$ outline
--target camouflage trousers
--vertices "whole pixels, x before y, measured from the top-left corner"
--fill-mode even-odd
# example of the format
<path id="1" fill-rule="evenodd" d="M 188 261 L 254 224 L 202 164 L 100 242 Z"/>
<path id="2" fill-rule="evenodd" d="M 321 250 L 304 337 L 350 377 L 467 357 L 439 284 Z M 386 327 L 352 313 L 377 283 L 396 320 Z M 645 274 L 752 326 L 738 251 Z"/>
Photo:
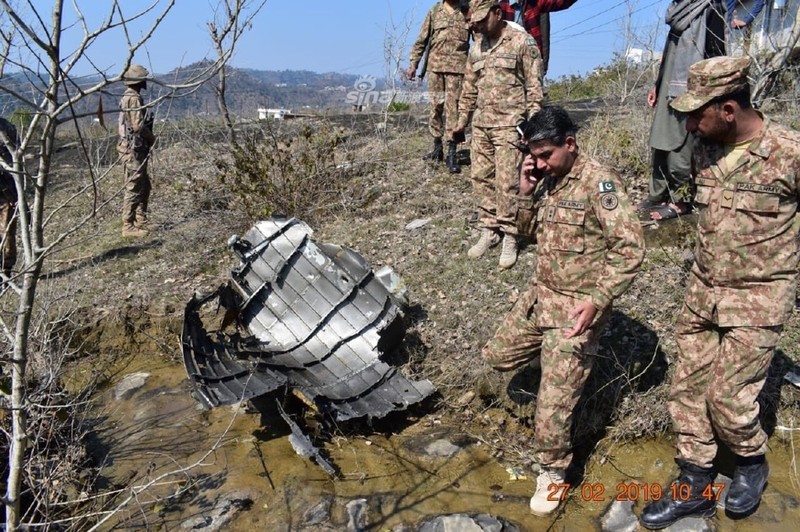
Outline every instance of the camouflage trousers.
<path id="1" fill-rule="evenodd" d="M 485 128 L 473 127 L 471 145 L 471 178 L 480 216 L 479 225 L 486 228 L 499 229 L 504 233 L 514 235 L 518 233 L 516 225 L 518 192 L 519 188 L 519 169 L 522 159 L 522 153 L 512 145 L 518 141 L 518 133 L 514 127 Z"/>
<path id="2" fill-rule="evenodd" d="M 125 187 L 123 199 L 122 217 L 124 225 L 134 225 L 140 228 L 146 221 L 149 198 L 151 190 L 151 184 L 147 169 L 148 157 L 140 158 L 125 154 L 123 158 L 124 164 L 124 183 Z"/>
<path id="3" fill-rule="evenodd" d="M 494 336 L 482 350 L 482 357 L 495 369 L 501 371 L 511 371 L 541 356 L 541 371 L 540 384 L 536 400 L 534 448 L 537 460 L 541 465 L 553 468 L 567 468 L 572 460 L 570 436 L 574 409 L 580 397 L 593 365 L 602 331 L 607 321 L 608 312 L 604 312 L 584 334 L 573 338 L 565 338 L 568 328 L 541 328 L 536 325 L 536 285 L 534 284 L 519 298 L 510 312 L 506 315 Z"/>
<path id="4" fill-rule="evenodd" d="M 430 95 L 429 132 L 435 138 L 441 138 L 446 135 L 447 140 L 452 139 L 452 132 L 458 122 L 458 102 L 462 91 L 463 75 L 453 73 L 431 72 L 429 76 L 428 89 Z"/>
<path id="5" fill-rule="evenodd" d="M 678 347 L 677 365 L 672 379 L 668 406 L 676 432 L 678 457 L 701 467 L 710 467 L 717 451 L 715 434 L 738 456 L 753 456 L 765 454 L 767 446 L 767 437 L 758 420 L 759 406 L 756 399 L 764 385 L 768 369 L 783 326 L 761 327 L 752 326 L 722 327 L 695 314 L 685 304 L 676 324 L 676 340 Z"/>
<path id="6" fill-rule="evenodd" d="M 6 275 L 10 275 L 17 258 L 16 228 L 17 224 L 17 219 L 16 215 L 17 203 L 15 199 L 8 198 L 0 191 L 0 237 L 2 239 L 0 267 Z"/>

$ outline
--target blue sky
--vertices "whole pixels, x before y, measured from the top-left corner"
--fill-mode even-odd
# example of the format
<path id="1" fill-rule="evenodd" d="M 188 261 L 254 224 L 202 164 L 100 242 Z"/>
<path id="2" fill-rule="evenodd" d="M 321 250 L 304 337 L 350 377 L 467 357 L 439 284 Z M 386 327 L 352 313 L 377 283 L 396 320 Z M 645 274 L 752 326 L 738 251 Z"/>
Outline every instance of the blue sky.
<path id="1" fill-rule="evenodd" d="M 380 76 L 385 72 L 384 43 L 387 32 L 400 35 L 406 26 L 412 27 L 406 39 L 406 50 L 414 40 L 426 12 L 433 4 L 433 0 L 354 0 L 294 2 L 283 0 L 269 0 L 243 39 L 233 61 L 233 66 L 270 70 L 296 69 L 323 72 L 332 71 Z M 625 50 L 625 33 L 644 37 L 637 47 L 655 46 L 659 50 L 664 36 L 663 14 L 669 0 L 579 0 L 571 9 L 552 14 L 552 53 L 548 77 L 585 73 L 610 60 L 613 53 Z M 176 5 L 147 46 L 137 54 L 136 60 L 157 72 L 165 72 L 182 64 L 186 65 L 213 54 L 205 27 L 218 3 L 214 0 L 177 0 Z M 101 68 L 115 71 L 121 67 L 121 56 L 127 46 L 120 31 L 102 40 L 91 52 L 91 60 Z M 89 22 L 96 24 L 108 10 L 110 3 L 102 0 L 76 0 Z M 125 0 L 120 2 L 125 11 L 153 4 L 157 0 Z M 81 28 L 72 25 L 66 42 L 75 42 Z M 34 5 L 43 6 L 46 14 L 52 0 L 33 0 Z M 70 0 L 65 5 L 68 20 L 74 19 Z M 633 25 L 633 32 L 625 30 L 626 22 Z M 143 29 L 133 27 L 134 36 Z"/>

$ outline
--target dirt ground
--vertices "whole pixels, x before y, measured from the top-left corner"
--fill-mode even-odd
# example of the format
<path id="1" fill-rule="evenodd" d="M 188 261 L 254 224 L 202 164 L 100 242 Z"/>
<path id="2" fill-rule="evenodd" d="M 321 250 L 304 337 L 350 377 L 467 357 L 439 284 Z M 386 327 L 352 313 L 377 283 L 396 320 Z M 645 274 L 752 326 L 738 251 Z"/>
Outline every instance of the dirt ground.
<path id="1" fill-rule="evenodd" d="M 524 246 L 517 265 L 509 271 L 498 270 L 496 249 L 477 261 L 466 258 L 466 251 L 478 234 L 470 220 L 474 210 L 467 167 L 456 176 L 420 160 L 430 141 L 415 117 L 396 118 L 384 128 L 378 115 L 346 116 L 333 120 L 348 138 L 338 157 L 341 164 L 364 165 L 352 182 L 350 197 L 332 197 L 314 217 L 315 239 L 354 248 L 376 268 L 387 263 L 405 280 L 411 298 L 405 343 L 388 356 L 409 375 L 432 380 L 440 393 L 412 414 L 441 416 L 486 445 L 493 456 L 510 466 L 531 467 L 530 436 L 538 373 L 527 369 L 511 375 L 496 374 L 479 357 L 480 350 L 534 274 L 535 246 Z M 114 166 L 100 184 L 98 197 L 82 193 L 67 207 L 56 212 L 47 231 L 53 234 L 89 213 L 93 204 L 108 203 L 46 262 L 40 297 L 68 299 L 77 311 L 79 355 L 74 362 L 110 379 L 113 366 L 97 362 L 144 354 L 154 358 L 154 366 L 181 367 L 179 331 L 184 306 L 194 291 L 208 291 L 226 281 L 235 262 L 225 243 L 232 234 L 241 234 L 252 224 L 237 201 L 219 181 L 217 160 L 227 155 L 218 133 L 186 124 L 163 131 L 152 162 L 151 236 L 138 240 L 122 239 L 119 213 L 121 170 Z M 602 340 L 598 362 L 575 418 L 579 468 L 591 460 L 602 460 L 605 452 L 623 442 L 664 434 L 670 426 L 665 401 L 670 362 L 674 358 L 673 321 L 680 307 L 693 245 L 691 218 L 646 227 L 649 248 L 643 268 L 630 290 L 616 303 L 611 323 Z M 625 178 L 634 201 L 642 198 L 646 185 L 636 153 L 641 150 L 641 125 L 647 117 L 633 114 L 620 129 L 629 130 L 628 140 L 621 138 L 619 146 L 604 146 L 602 133 L 611 111 L 594 109 L 579 138 L 587 152 L 617 167 Z M 793 426 L 796 395 L 781 377 L 799 361 L 800 315 L 795 313 L 786 328 L 763 399 L 766 427 Z M 75 144 L 58 153 L 50 203 L 52 207 L 73 196 L 87 176 Z M 98 134 L 96 145 L 100 166 L 108 170 L 110 142 Z M 428 221 L 417 230 L 406 227 L 420 218 Z"/>

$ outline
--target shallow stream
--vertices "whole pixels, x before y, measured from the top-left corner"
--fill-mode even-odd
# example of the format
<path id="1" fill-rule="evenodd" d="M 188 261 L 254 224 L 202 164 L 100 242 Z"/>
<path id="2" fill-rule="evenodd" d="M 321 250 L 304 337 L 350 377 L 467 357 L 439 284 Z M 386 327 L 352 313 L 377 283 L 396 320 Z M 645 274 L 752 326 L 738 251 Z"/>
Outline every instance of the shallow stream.
<path id="1" fill-rule="evenodd" d="M 210 530 L 217 524 L 224 530 L 343 530 L 365 528 L 371 530 L 412 531 L 432 516 L 457 513 L 483 513 L 504 519 L 523 530 L 602 530 L 604 517 L 615 498 L 631 500 L 637 515 L 654 483 L 665 482 L 672 474 L 673 446 L 667 441 L 641 441 L 612 448 L 605 460 L 592 460 L 581 482 L 555 516 L 541 519 L 528 514 L 527 504 L 536 482 L 532 472 L 516 480 L 488 451 L 486 446 L 464 434 L 469 430 L 425 415 L 413 422 L 401 422 L 391 435 L 368 433 L 331 438 L 323 447 L 342 475 L 334 481 L 316 464 L 297 455 L 288 441 L 289 428 L 277 415 L 229 407 L 204 412 L 192 398 L 183 368 L 163 358 L 138 355 L 119 366 L 103 399 L 99 425 L 92 444 L 95 455 L 106 460 L 102 475 L 110 486 L 146 486 L 113 520 L 115 529 L 173 529 L 177 527 Z M 771 480 L 759 510 L 746 520 L 733 521 L 722 512 L 696 530 L 743 531 L 800 530 L 800 504 L 798 500 L 798 476 L 792 440 L 773 436 L 770 455 Z M 116 385 L 140 372 L 144 385 L 124 391 Z M 622 516 L 612 530 L 632 530 L 629 514 Z M 169 502 L 164 497 L 181 493 Z"/>

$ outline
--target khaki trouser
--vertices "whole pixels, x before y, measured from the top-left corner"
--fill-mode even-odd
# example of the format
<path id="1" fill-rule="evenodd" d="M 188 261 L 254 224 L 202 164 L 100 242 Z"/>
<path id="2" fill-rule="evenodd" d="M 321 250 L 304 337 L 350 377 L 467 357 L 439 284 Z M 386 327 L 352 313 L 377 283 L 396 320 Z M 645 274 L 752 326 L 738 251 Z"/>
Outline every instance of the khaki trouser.
<path id="1" fill-rule="evenodd" d="M 717 452 L 715 434 L 737 455 L 746 457 L 765 454 L 767 446 L 767 437 L 758 420 L 759 408 L 757 398 L 764 385 L 775 347 L 783 326 L 761 327 L 735 327 L 723 328 L 697 315 L 685 306 L 676 324 L 676 340 L 679 350 L 675 373 L 672 379 L 668 406 L 678 439 L 677 445 L 678 457 L 701 467 L 710 467 Z"/>
<path id="2" fill-rule="evenodd" d="M 518 142 L 518 133 L 514 127 L 485 128 L 473 127 L 471 146 L 471 178 L 478 205 L 481 227 L 499 229 L 506 234 L 517 235 L 516 219 L 519 184 L 519 166 L 522 160 L 522 153 L 512 144 Z"/>
<path id="3" fill-rule="evenodd" d="M 482 350 L 482 357 L 497 370 L 507 371 L 520 367 L 541 354 L 541 370 L 540 385 L 536 400 L 534 448 L 540 465 L 552 468 L 567 468 L 572 460 L 572 454 L 570 438 L 573 413 L 590 373 L 598 348 L 600 336 L 607 320 L 607 314 L 598 317 L 593 325 L 582 335 L 572 338 L 565 338 L 568 328 L 541 328 L 536 325 L 536 286 L 532 285 L 518 300 L 510 312 L 503 320 L 495 335 Z"/>
<path id="4" fill-rule="evenodd" d="M 446 134 L 446 140 L 452 139 L 452 132 L 458 122 L 458 103 L 462 88 L 463 74 L 432 72 L 429 77 L 428 88 L 430 96 L 429 125 L 429 133 L 435 138 L 441 138 Z"/>
<path id="5" fill-rule="evenodd" d="M 125 188 L 123 198 L 122 218 L 125 226 L 133 225 L 141 226 L 146 219 L 151 188 L 151 184 L 147 169 L 148 157 L 139 158 L 129 154 L 123 155 Z"/>

